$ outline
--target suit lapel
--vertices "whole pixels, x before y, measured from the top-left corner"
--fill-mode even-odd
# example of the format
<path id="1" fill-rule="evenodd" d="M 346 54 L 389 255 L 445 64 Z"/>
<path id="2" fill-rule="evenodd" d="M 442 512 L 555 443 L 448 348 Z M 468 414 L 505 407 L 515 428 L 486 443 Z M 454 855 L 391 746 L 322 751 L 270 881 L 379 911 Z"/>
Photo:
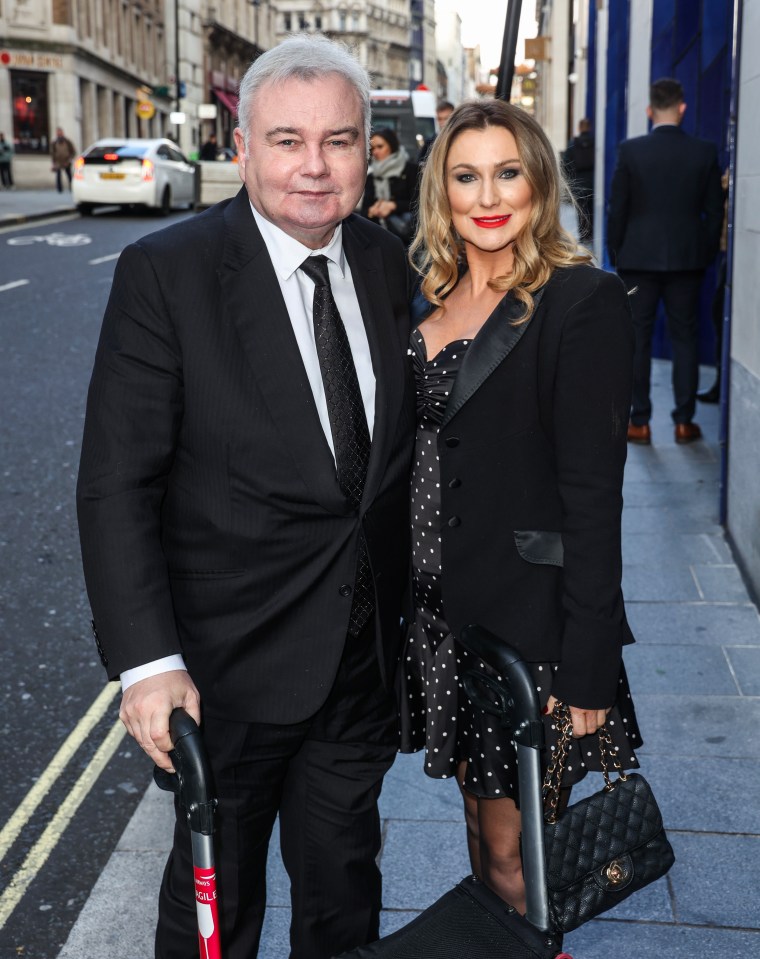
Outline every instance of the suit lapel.
<path id="1" fill-rule="evenodd" d="M 343 224 L 343 246 L 350 268 L 368 339 L 376 382 L 375 415 L 370 459 L 363 497 L 364 504 L 371 502 L 376 493 L 386 466 L 403 398 L 404 370 L 407 344 L 399 341 L 396 321 L 384 276 L 384 264 L 379 247 L 368 240 L 354 217 L 350 217 Z"/>
<path id="2" fill-rule="evenodd" d="M 485 381 L 504 360 L 514 348 L 535 318 L 543 293 L 543 289 L 534 294 L 535 308 L 529 320 L 514 326 L 514 322 L 524 311 L 524 305 L 510 293 L 505 296 L 480 330 L 464 355 L 460 369 L 456 377 L 447 405 L 441 428 L 445 427 Z"/>
<path id="3" fill-rule="evenodd" d="M 349 508 L 338 484 L 333 457 L 323 431 L 299 349 L 270 257 L 251 212 L 247 194 L 244 187 L 225 211 L 226 229 L 223 259 L 219 274 L 227 314 L 236 326 L 242 346 L 273 420 L 289 448 L 304 483 L 311 489 L 316 500 L 331 511 L 341 513 Z"/>

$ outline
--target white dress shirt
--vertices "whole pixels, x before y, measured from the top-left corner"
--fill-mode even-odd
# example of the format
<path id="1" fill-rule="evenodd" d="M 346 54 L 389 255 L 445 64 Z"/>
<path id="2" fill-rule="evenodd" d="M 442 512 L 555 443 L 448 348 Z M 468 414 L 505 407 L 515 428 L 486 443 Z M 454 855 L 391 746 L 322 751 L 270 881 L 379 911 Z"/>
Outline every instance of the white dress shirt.
<path id="1" fill-rule="evenodd" d="M 276 273 L 287 311 L 311 388 L 324 434 L 334 457 L 334 447 L 313 327 L 313 297 L 315 284 L 299 267 L 308 256 L 322 254 L 328 258 L 328 272 L 333 295 L 346 331 L 353 356 L 371 438 L 373 434 L 376 384 L 367 336 L 349 266 L 342 245 L 342 224 L 338 224 L 329 243 L 319 250 L 311 250 L 266 219 L 251 205 L 253 216 L 260 231 Z M 138 681 L 167 671 L 186 668 L 182 655 L 174 654 L 122 672 L 120 676 L 123 691 Z"/>

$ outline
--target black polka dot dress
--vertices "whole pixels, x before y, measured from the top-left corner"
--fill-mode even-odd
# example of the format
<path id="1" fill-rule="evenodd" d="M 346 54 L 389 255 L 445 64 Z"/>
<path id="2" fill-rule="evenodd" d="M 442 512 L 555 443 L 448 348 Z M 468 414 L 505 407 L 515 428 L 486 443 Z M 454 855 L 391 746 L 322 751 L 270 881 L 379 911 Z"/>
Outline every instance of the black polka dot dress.
<path id="1" fill-rule="evenodd" d="M 467 761 L 465 788 L 477 795 L 490 798 L 510 797 L 517 800 L 518 786 L 515 747 L 493 718 L 472 706 L 462 686 L 461 677 L 472 666 L 490 672 L 455 641 L 445 621 L 441 588 L 440 473 L 436 440 L 454 380 L 471 341 L 459 340 L 450 343 L 428 362 L 423 336 L 415 329 L 409 350 L 416 380 L 418 425 L 412 487 L 412 529 L 415 617 L 407 636 L 399 672 L 401 752 L 425 751 L 425 773 L 434 778 L 454 778 L 460 762 Z M 639 767 L 633 749 L 642 743 L 625 674 L 622 669 L 617 700 L 606 722 L 623 769 Z M 563 782 L 568 785 L 581 779 L 589 769 L 602 770 L 596 735 L 573 741 Z M 541 708 L 548 701 L 553 663 L 528 663 L 537 687 Z M 551 716 L 544 717 L 547 736 L 546 758 L 555 747 L 557 735 Z"/>

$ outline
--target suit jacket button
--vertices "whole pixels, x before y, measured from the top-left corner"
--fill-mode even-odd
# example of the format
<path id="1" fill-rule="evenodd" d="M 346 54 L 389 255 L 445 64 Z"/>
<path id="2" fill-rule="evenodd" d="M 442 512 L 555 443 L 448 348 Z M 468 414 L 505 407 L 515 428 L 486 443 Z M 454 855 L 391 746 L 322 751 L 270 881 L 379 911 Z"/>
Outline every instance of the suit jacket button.
<path id="1" fill-rule="evenodd" d="M 462 480 L 458 478 L 454 478 L 448 484 L 449 488 L 453 489 L 458 488 L 461 484 Z"/>
<path id="2" fill-rule="evenodd" d="M 349 584 L 344 584 L 339 587 L 339 594 L 344 597 L 349 596 L 352 592 L 352 588 Z"/>
<path id="3" fill-rule="evenodd" d="M 453 448 L 458 446 L 460 441 L 458 437 L 448 437 L 445 441 L 447 447 Z"/>
<path id="4" fill-rule="evenodd" d="M 457 516 L 452 516 L 448 521 L 448 527 L 458 527 L 461 523 L 461 519 Z"/>

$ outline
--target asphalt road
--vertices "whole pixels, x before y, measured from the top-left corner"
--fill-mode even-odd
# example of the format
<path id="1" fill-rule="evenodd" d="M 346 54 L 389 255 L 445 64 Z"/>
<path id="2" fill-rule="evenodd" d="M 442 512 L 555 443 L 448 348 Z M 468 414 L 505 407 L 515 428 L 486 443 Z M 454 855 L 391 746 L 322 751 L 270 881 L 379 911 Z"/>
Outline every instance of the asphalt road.
<path id="1" fill-rule="evenodd" d="M 84 219 L 74 217 L 0 231 L 0 638 L 0 959 L 54 959 L 150 779 L 151 768 L 144 756 L 119 730 L 117 684 L 107 684 L 90 632 L 89 613 L 80 564 L 74 497 L 87 387 L 102 317 L 118 255 L 127 243 L 189 214 L 177 214 L 166 221 L 147 214 L 106 212 Z"/>

